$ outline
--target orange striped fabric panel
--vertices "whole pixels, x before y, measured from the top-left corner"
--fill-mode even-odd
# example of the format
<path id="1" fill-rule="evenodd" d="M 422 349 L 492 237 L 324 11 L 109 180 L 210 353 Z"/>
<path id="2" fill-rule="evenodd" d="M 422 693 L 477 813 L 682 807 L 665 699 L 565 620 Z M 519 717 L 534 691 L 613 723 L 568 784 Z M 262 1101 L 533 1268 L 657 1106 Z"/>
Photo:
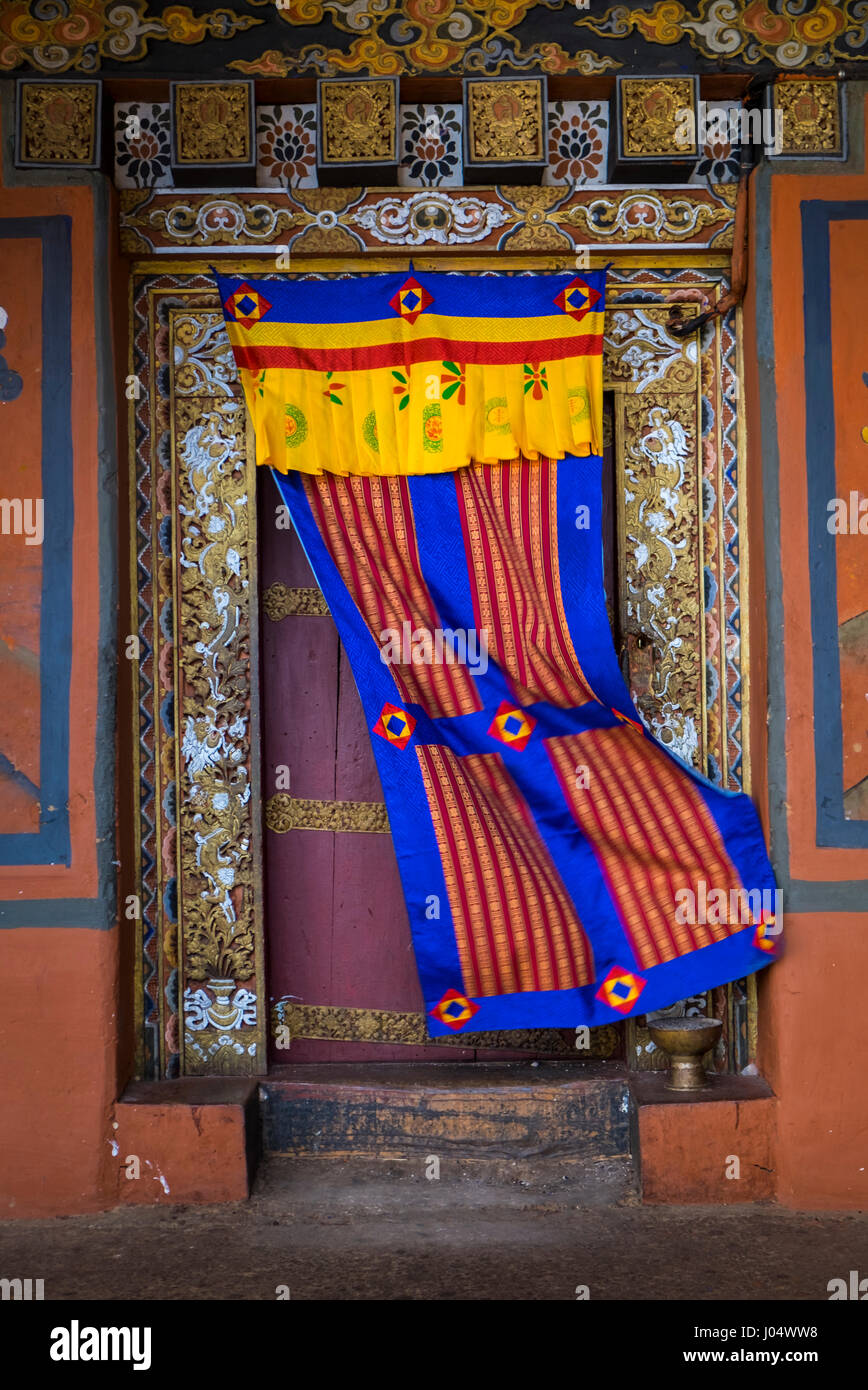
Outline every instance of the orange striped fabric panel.
<path id="1" fill-rule="evenodd" d="M 406 622 L 414 632 L 426 631 L 432 635 L 443 628 L 421 570 L 407 477 L 324 475 L 304 478 L 305 489 L 320 533 L 343 580 L 378 645 L 386 629 L 402 634 Z M 421 704 L 432 717 L 445 717 L 475 712 L 483 706 L 475 684 L 465 665 L 455 662 L 406 662 L 389 664 L 403 701 Z"/>
<path id="2" fill-rule="evenodd" d="M 498 754 L 480 754 L 459 758 L 446 746 L 420 745 L 417 752 L 442 860 L 466 994 L 471 997 L 574 988 L 594 981 L 592 949 L 573 905 L 522 796 Z"/>
<path id="3" fill-rule="evenodd" d="M 698 925 L 676 922 L 678 890 L 688 888 L 695 894 L 699 880 L 728 894 L 743 885 L 726 851 L 723 839 L 703 799 L 690 781 L 661 750 L 632 727 L 622 725 L 544 741 L 571 812 L 592 847 L 640 966 L 647 969 L 719 940 L 740 929 L 739 923 Z"/>
<path id="4" fill-rule="evenodd" d="M 545 700 L 562 707 L 575 707 L 595 698 L 584 676 L 569 633 L 560 588 L 556 515 L 557 464 L 543 457 L 535 461 L 518 460 L 490 466 L 457 470 L 456 479 L 477 627 L 488 632 L 488 651 L 505 673 L 519 704 Z"/>

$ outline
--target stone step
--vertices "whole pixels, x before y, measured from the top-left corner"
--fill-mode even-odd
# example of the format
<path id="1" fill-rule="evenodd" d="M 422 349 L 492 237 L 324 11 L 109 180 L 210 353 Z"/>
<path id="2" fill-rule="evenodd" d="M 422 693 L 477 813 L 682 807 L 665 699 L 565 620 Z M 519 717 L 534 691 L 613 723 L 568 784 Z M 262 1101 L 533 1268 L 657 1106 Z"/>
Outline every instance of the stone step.
<path id="1" fill-rule="evenodd" d="M 358 1064 L 303 1064 L 275 1069 L 260 1086 L 264 1156 L 320 1157 L 412 1161 L 415 1168 L 430 1156 L 474 1170 L 477 1164 L 514 1164 L 597 1165 L 621 1172 L 630 1161 L 630 1091 L 625 1067 L 617 1062 Z"/>

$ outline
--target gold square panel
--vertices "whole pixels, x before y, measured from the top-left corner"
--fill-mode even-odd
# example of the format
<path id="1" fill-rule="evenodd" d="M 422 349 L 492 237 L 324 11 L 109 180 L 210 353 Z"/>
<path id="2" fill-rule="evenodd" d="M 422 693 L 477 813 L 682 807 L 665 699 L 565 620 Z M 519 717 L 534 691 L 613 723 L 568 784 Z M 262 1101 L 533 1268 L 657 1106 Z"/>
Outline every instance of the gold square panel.
<path id="1" fill-rule="evenodd" d="M 545 81 L 541 78 L 527 78 L 516 80 L 473 78 L 464 81 L 465 127 L 465 155 L 467 164 L 487 166 L 508 165 L 544 165 L 546 161 L 546 100 Z"/>
<path id="2" fill-rule="evenodd" d="M 245 81 L 224 83 L 194 82 L 175 82 L 171 83 L 172 163 L 175 168 L 252 167 L 255 163 L 253 83 Z"/>
<path id="3" fill-rule="evenodd" d="M 659 78 L 655 77 L 617 78 L 619 153 L 621 159 L 647 162 L 666 158 L 689 159 L 698 157 L 696 122 L 698 83 L 695 77 Z M 684 129 L 680 113 L 686 109 L 693 111 L 693 140 L 677 139 Z"/>
<path id="4" fill-rule="evenodd" d="M 780 157 L 843 157 L 845 152 L 838 82 L 834 79 L 789 79 L 774 83 L 772 90 L 772 103 L 774 111 L 782 114 L 782 148 L 778 153 Z"/>
<path id="5" fill-rule="evenodd" d="M 318 164 L 322 167 L 342 168 L 351 165 L 398 165 L 398 80 L 389 78 L 363 81 L 321 79 L 318 84 Z"/>
<path id="6" fill-rule="evenodd" d="M 16 163 L 19 167 L 52 166 L 95 168 L 99 166 L 100 148 L 101 83 L 97 81 L 74 81 L 66 82 L 20 80 L 18 86 Z"/>

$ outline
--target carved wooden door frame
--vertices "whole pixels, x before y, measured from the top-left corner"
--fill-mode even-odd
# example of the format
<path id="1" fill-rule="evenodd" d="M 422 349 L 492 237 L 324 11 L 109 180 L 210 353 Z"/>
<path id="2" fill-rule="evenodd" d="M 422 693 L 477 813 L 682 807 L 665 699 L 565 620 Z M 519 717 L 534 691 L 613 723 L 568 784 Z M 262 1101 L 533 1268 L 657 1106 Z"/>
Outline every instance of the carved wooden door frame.
<path id="1" fill-rule="evenodd" d="M 201 206 L 197 212 L 200 240 L 192 243 L 174 191 L 127 195 L 122 220 L 125 248 L 132 258 L 130 285 L 130 524 L 133 537 L 131 633 L 139 637 L 133 730 L 136 789 L 138 928 L 135 993 L 139 1075 L 260 1074 L 266 1070 L 265 936 L 262 885 L 259 711 L 256 477 L 248 423 L 208 262 Z M 674 192 L 641 195 L 648 206 L 657 201 L 671 238 L 637 253 L 628 214 L 640 196 L 624 189 L 607 215 L 606 252 L 612 259 L 604 364 L 605 387 L 614 392 L 620 510 L 620 629 L 628 645 L 634 695 L 655 732 L 725 785 L 749 790 L 749 756 L 741 735 L 747 727 L 747 562 L 743 516 L 744 423 L 740 399 L 740 321 L 737 313 L 684 340 L 666 332 L 673 301 L 693 315 L 726 292 L 732 199 L 694 203 L 711 216 L 716 245 L 697 247 Z M 688 1008 L 725 1010 L 727 1033 L 719 1065 L 740 1070 L 755 1054 L 755 1001 L 752 979 L 686 1003 Z M 545 244 L 547 234 L 566 235 L 543 217 L 541 246 L 511 246 L 508 258 L 494 246 L 448 258 L 448 268 L 492 272 L 572 268 L 574 253 Z M 388 259 L 352 248 L 349 256 L 293 254 L 290 274 L 338 275 L 399 268 L 411 259 L 405 244 L 390 249 Z M 227 273 L 276 274 L 272 258 L 251 257 L 249 242 L 219 259 Z M 562 213 L 573 240 L 588 234 L 591 198 L 578 189 Z M 654 1066 L 647 1032 L 634 1024 L 627 1030 L 631 1066 Z M 416 269 L 443 269 L 448 244 L 437 243 L 433 253 L 413 251 Z M 273 216 L 272 238 L 280 236 L 281 196 L 262 192 L 259 203 Z M 143 235 L 144 206 L 168 244 L 156 246 Z M 307 209 L 304 235 L 321 223 L 323 208 Z M 527 208 L 518 235 L 540 229 Z M 273 598 L 262 606 L 268 622 L 282 611 Z M 180 228 L 182 259 L 171 226 Z M 335 232 L 334 216 L 319 232 Z"/>

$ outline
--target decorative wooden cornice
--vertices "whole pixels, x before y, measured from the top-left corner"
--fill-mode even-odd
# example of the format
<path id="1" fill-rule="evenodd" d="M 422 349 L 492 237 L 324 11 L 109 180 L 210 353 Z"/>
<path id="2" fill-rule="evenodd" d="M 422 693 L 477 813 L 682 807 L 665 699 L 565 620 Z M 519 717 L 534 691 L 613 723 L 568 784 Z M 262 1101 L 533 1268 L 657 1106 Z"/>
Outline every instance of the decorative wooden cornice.
<path id="1" fill-rule="evenodd" d="M 455 190 L 375 189 L 252 190 L 243 192 L 189 191 L 173 189 L 121 190 L 121 249 L 126 255 L 226 253 L 272 255 L 276 269 L 290 270 L 290 256 L 355 256 L 365 252 L 402 255 L 415 248 L 444 255 L 467 248 L 510 253 L 571 253 L 587 246 L 595 250 L 656 248 L 667 242 L 685 249 L 728 250 L 732 245 L 736 184 L 708 186 L 681 186 L 640 190 L 600 186 L 573 188 L 525 186 Z"/>

